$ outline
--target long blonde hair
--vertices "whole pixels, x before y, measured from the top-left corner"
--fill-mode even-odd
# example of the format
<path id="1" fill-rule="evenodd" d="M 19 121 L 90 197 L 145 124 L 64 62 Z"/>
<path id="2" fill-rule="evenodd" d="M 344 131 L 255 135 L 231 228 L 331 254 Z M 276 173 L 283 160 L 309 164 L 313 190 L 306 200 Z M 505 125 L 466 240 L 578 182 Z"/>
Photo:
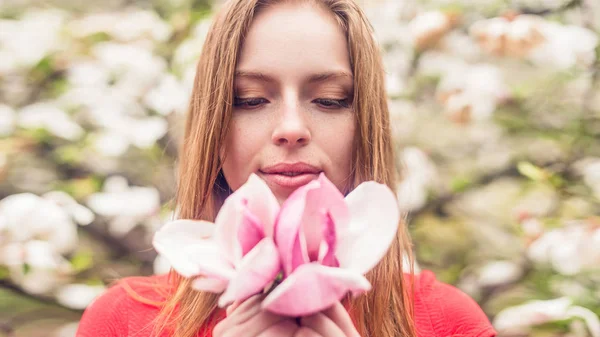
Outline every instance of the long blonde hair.
<path id="1" fill-rule="evenodd" d="M 222 174 L 218 155 L 222 149 L 231 119 L 235 67 L 244 38 L 258 10 L 282 0 L 229 0 L 218 13 L 207 36 L 199 61 L 180 155 L 176 202 L 179 218 L 213 221 L 224 199 L 231 192 Z M 384 86 L 384 72 L 379 49 L 373 37 L 373 29 L 359 6 L 351 0 L 300 0 L 329 9 L 346 33 L 354 79 L 354 107 L 357 125 L 354 145 L 352 189 L 363 181 L 374 180 L 385 184 L 394 190 L 398 176 L 396 169 L 387 102 Z M 412 282 L 403 276 L 403 256 L 408 262 L 412 277 L 412 258 L 410 242 L 404 223 L 400 222 L 397 237 L 385 257 L 367 276 L 374 288 L 368 293 L 355 299 L 343 299 L 361 336 L 410 337 L 416 336 L 413 320 Z M 175 289 L 162 306 L 157 330 L 169 329 L 174 337 L 194 337 L 201 328 L 215 324 L 217 295 L 190 289 L 190 280 L 181 277 L 172 271 L 170 276 Z"/>

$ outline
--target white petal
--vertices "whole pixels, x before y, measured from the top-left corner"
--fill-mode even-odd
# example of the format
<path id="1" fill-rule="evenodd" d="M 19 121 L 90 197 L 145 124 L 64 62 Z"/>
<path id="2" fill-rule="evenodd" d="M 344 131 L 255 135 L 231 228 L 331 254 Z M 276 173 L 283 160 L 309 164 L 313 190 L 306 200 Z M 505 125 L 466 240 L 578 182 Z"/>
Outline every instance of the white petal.
<path id="1" fill-rule="evenodd" d="M 181 220 L 177 220 L 166 224 L 156 233 L 153 239 L 153 244 L 158 253 L 168 260 L 169 262 L 177 272 L 186 277 L 197 275 L 200 273 L 200 267 L 196 261 L 189 256 L 187 250 L 190 246 L 199 245 L 207 245 L 206 250 L 212 250 L 214 249 L 208 241 L 214 230 L 214 224 L 205 221 Z"/>
<path id="2" fill-rule="evenodd" d="M 93 300 L 106 291 L 105 286 L 93 286 L 82 284 L 70 284 L 60 288 L 55 295 L 58 302 L 66 307 L 79 310 L 85 309 Z"/>
<path id="3" fill-rule="evenodd" d="M 336 254 L 341 267 L 348 268 L 363 274 L 375 266 L 386 253 L 389 247 L 396 236 L 400 219 L 400 214 L 394 193 L 385 185 L 374 182 L 366 182 L 361 184 L 346 197 L 351 218 L 349 228 L 338 231 L 338 243 Z"/>

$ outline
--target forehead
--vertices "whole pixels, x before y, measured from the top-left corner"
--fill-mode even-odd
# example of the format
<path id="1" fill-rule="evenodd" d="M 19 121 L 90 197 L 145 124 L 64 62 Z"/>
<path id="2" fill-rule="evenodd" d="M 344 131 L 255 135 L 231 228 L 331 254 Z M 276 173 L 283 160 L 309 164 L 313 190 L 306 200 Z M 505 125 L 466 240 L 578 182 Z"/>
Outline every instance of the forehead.
<path id="1" fill-rule="evenodd" d="M 331 13 L 326 9 L 304 2 L 302 3 L 283 3 L 263 8 L 259 12 L 255 17 L 246 36 L 239 56 L 237 69 L 245 71 L 259 71 L 283 79 L 292 79 L 310 74 L 328 72 L 351 72 L 346 38 L 345 33 Z"/>

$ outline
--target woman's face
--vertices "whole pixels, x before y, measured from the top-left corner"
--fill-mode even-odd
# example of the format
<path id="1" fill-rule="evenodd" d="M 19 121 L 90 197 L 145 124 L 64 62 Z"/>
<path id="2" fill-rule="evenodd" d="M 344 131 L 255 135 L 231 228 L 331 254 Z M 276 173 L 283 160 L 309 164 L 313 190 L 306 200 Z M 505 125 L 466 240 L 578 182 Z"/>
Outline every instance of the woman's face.
<path id="1" fill-rule="evenodd" d="M 333 15 L 325 9 L 309 5 L 287 3 L 264 8 L 255 17 L 242 47 L 236 70 L 235 81 L 235 98 L 232 122 L 227 136 L 223 166 L 223 173 L 230 187 L 235 190 L 245 183 L 252 172 L 264 179 L 281 203 L 297 188 L 316 178 L 322 172 L 343 192 L 351 178 L 351 168 L 355 119 L 352 107 L 353 81 L 346 38 L 342 28 L 338 26 Z"/>

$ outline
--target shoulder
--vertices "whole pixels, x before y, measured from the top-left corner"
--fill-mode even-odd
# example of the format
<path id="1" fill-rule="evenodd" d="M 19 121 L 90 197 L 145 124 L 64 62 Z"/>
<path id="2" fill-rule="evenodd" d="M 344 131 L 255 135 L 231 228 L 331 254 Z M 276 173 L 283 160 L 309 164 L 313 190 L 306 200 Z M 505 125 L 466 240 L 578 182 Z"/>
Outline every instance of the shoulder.
<path id="1" fill-rule="evenodd" d="M 149 335 L 151 331 L 152 321 L 159 312 L 160 302 L 164 301 L 169 282 L 167 274 L 159 276 L 131 277 L 124 278 L 114 283 L 109 289 L 90 304 L 84 312 L 78 327 L 76 337 L 102 337 L 127 336 L 132 331 L 136 331 L 140 337 Z M 146 329 L 147 332 L 139 333 Z"/>
<path id="2" fill-rule="evenodd" d="M 435 275 L 430 271 L 426 270 L 415 276 L 414 283 L 414 299 L 415 323 L 419 337 L 494 337 L 496 333 L 486 315 L 475 301 L 466 294 L 455 287 L 436 280 Z"/>

